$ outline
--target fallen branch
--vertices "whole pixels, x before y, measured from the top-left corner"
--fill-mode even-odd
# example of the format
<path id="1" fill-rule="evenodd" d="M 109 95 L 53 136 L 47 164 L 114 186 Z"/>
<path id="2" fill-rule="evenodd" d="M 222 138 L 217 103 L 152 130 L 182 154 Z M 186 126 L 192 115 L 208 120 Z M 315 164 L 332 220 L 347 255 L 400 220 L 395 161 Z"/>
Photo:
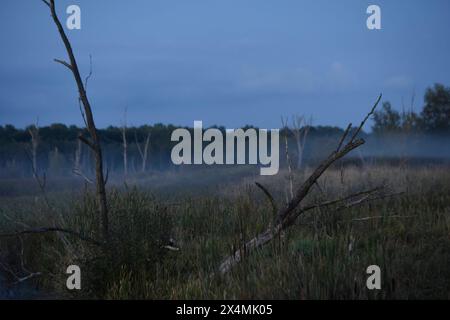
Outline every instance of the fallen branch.
<path id="1" fill-rule="evenodd" d="M 14 232 L 10 233 L 0 234 L 0 238 L 11 237 L 17 237 L 22 235 L 31 234 L 38 234 L 55 232 L 59 232 L 69 234 L 73 236 L 77 237 L 81 240 L 94 244 L 98 246 L 103 246 L 104 244 L 103 243 L 89 237 L 83 235 L 73 230 L 56 227 L 39 227 L 41 228 L 28 229 Z"/>
<path id="2" fill-rule="evenodd" d="M 330 154 L 314 171 L 297 191 L 294 196 L 286 206 L 278 211 L 273 226 L 269 226 L 266 230 L 247 242 L 240 248 L 236 250 L 233 254 L 225 258 L 220 265 L 218 270 L 220 274 L 225 274 L 229 271 L 242 260 L 242 252 L 248 253 L 263 246 L 269 242 L 276 236 L 289 227 L 294 224 L 298 217 L 305 212 L 319 207 L 328 206 L 335 204 L 340 204 L 344 208 L 360 204 L 364 202 L 377 199 L 377 197 L 372 198 L 371 196 L 376 194 L 381 190 L 378 188 L 353 194 L 342 199 L 335 200 L 307 207 L 298 208 L 300 204 L 308 194 L 313 186 L 317 184 L 317 181 L 330 166 L 334 163 L 365 143 L 364 139 L 356 139 L 365 123 L 375 110 L 381 99 L 382 95 L 380 95 L 371 110 L 363 120 L 350 139 L 344 146 L 343 144 L 345 139 L 349 133 L 351 125 L 348 126 L 339 142 L 337 149 Z"/>
<path id="3" fill-rule="evenodd" d="M 334 205 L 339 205 L 334 209 L 337 211 L 355 206 L 367 201 L 372 201 L 381 199 L 381 197 L 370 197 L 377 194 L 381 189 L 381 187 L 376 188 L 356 193 L 339 199 L 312 205 L 302 208 L 289 218 L 284 225 L 282 224 L 277 224 L 274 228 L 270 227 L 265 231 L 246 243 L 243 247 L 238 250 L 236 250 L 234 254 L 226 258 L 221 264 L 218 271 L 222 274 L 229 272 L 232 268 L 240 262 L 242 258 L 241 252 L 247 252 L 264 245 L 280 234 L 288 226 L 293 224 L 298 216 L 314 209 L 328 207 Z"/>
<path id="4" fill-rule="evenodd" d="M 257 186 L 261 189 L 268 199 L 271 205 L 273 213 L 276 214 L 278 211 L 278 209 L 275 201 L 273 197 L 270 193 L 267 188 L 266 188 L 261 184 L 257 182 L 255 182 L 256 186 Z"/>
<path id="5" fill-rule="evenodd" d="M 379 215 L 381 216 L 374 216 L 359 218 L 352 219 L 351 221 L 366 221 L 375 219 L 392 218 L 411 218 L 416 216 L 414 215 L 387 215 L 383 216 Z"/>

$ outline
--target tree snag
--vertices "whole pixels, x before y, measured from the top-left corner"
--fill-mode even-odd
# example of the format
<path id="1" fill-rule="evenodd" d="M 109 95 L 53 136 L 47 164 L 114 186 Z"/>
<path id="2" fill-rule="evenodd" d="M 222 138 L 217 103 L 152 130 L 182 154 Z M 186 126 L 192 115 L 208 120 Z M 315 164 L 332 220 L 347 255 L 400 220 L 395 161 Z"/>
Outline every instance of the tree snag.
<path id="1" fill-rule="evenodd" d="M 31 155 L 32 161 L 33 177 L 37 178 L 36 177 L 38 171 L 37 158 L 37 151 L 39 144 L 40 140 L 39 133 L 38 119 L 35 125 L 31 126 L 28 130 L 29 133 L 31 138 Z"/>
<path id="2" fill-rule="evenodd" d="M 147 135 L 147 137 L 145 141 L 144 147 L 142 148 L 138 140 L 137 135 L 135 130 L 135 142 L 139 153 L 141 157 L 142 162 L 141 167 L 141 171 L 143 174 L 146 170 L 146 168 L 148 153 L 148 149 L 150 141 L 151 136 L 151 132 L 149 131 Z"/>
<path id="3" fill-rule="evenodd" d="M 307 137 L 312 124 L 312 119 L 307 120 L 305 116 L 294 115 L 292 121 L 293 126 L 291 130 L 295 138 L 297 149 L 297 170 L 301 169 L 303 162 L 303 155 Z"/>
<path id="4" fill-rule="evenodd" d="M 98 134 L 94 120 L 92 110 L 87 95 L 85 87 L 82 80 L 76 59 L 70 42 L 56 13 L 55 0 L 42 0 L 50 9 L 51 15 L 66 49 L 69 58 L 69 62 L 57 59 L 54 59 L 54 61 L 61 64 L 70 70 L 74 77 L 79 93 L 79 100 L 83 107 L 83 115 L 90 137 L 90 139 L 84 137 L 80 135 L 79 139 L 90 147 L 94 153 L 95 157 L 96 187 L 96 192 L 98 208 L 100 214 L 102 229 L 102 234 L 105 241 L 109 238 L 109 228 L 108 215 L 107 200 L 103 168 L 103 164 L 102 151 Z"/>
<path id="5" fill-rule="evenodd" d="M 122 134 L 123 154 L 123 155 L 124 177 L 126 182 L 128 175 L 128 146 L 126 134 L 127 128 L 127 108 L 125 108 L 124 113 L 124 119 L 123 124 L 121 128 Z"/>

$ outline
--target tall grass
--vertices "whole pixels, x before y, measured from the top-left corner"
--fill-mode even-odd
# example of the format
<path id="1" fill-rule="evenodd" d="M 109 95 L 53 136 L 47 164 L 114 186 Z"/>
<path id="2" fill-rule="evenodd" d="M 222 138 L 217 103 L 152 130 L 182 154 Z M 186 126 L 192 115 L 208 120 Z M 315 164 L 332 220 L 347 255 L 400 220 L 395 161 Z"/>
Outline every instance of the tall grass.
<path id="1" fill-rule="evenodd" d="M 161 299 L 402 299 L 450 298 L 450 171 L 445 167 L 398 168 L 377 166 L 364 168 L 350 167 L 328 171 L 320 180 L 319 185 L 308 198 L 309 202 L 336 198 L 354 191 L 388 183 L 395 192 L 405 192 L 400 195 L 336 212 L 332 208 L 313 211 L 301 217 L 296 225 L 260 251 L 244 256 L 244 261 L 229 274 L 221 277 L 214 274 L 222 258 L 234 251 L 244 242 L 266 228 L 273 217 L 266 199 L 253 184 L 253 177 L 227 183 L 209 182 L 216 191 L 196 196 L 180 190 L 170 196 L 154 196 L 144 189 L 114 190 L 109 193 L 112 237 L 111 249 L 106 252 L 78 239 L 54 234 L 22 236 L 22 240 L 14 238 L 0 240 L 0 261 L 9 265 L 17 272 L 21 272 L 21 250 L 23 241 L 23 262 L 27 269 L 42 272 L 42 276 L 28 280 L 47 296 L 63 298 Z M 75 195 L 50 197 L 51 203 L 62 216 L 65 226 L 75 229 L 88 236 L 95 237 L 99 227 L 94 199 L 88 191 Z M 18 222 L 31 226 L 46 225 L 54 221 L 45 204 L 39 199 L 26 197 L 1 200 L 0 231 L 20 229 Z M 275 178 L 257 178 L 273 192 L 281 204 L 286 198 L 286 173 L 281 173 Z M 66 267 L 71 264 L 78 264 L 82 271 L 82 290 L 74 292 L 66 290 Z M 382 272 L 382 289 L 371 291 L 366 288 L 366 267 L 374 264 L 379 265 Z M 172 237 L 180 251 L 172 251 L 165 248 Z M 308 170 L 295 176 L 295 183 L 299 185 L 307 174 Z M 362 217 L 371 219 L 356 220 Z"/>

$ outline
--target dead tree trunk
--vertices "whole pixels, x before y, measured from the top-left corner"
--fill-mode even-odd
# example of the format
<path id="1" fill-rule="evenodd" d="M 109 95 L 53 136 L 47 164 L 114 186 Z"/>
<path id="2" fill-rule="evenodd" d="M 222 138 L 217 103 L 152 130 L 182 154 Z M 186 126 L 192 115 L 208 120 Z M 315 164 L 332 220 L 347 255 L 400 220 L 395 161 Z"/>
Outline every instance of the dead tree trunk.
<path id="1" fill-rule="evenodd" d="M 273 223 L 266 230 L 247 242 L 240 248 L 231 255 L 225 258 L 220 265 L 218 270 L 220 274 L 225 274 L 228 272 L 243 259 L 242 253 L 248 254 L 252 251 L 265 245 L 284 230 L 293 225 L 298 217 L 302 214 L 310 210 L 335 205 L 339 207 L 336 209 L 349 207 L 380 198 L 380 193 L 382 187 L 356 193 L 343 198 L 309 206 L 300 207 L 301 202 L 305 199 L 311 189 L 326 170 L 334 163 L 345 156 L 353 150 L 359 147 L 366 142 L 362 139 L 357 139 L 357 136 L 367 120 L 374 112 L 381 99 L 381 94 L 373 107 L 349 140 L 344 146 L 344 143 L 351 129 L 351 125 L 348 126 L 338 145 L 337 149 L 330 154 L 327 159 L 322 162 L 296 192 L 290 202 L 284 207 L 278 210 L 273 201 L 273 198 L 266 188 L 262 188 L 258 185 L 268 197 L 272 204 L 272 206 L 277 213 Z"/>
<path id="2" fill-rule="evenodd" d="M 137 137 L 136 132 L 135 133 L 135 142 L 137 146 L 139 153 L 141 157 L 142 163 L 141 169 L 142 173 L 144 173 L 146 169 L 146 166 L 148 154 L 148 149 L 150 141 L 151 134 L 152 133 L 148 132 L 146 140 L 144 146 L 144 148 L 142 149 Z"/>
<path id="3" fill-rule="evenodd" d="M 76 59 L 70 42 L 56 13 L 55 0 L 42 0 L 50 9 L 51 15 L 63 42 L 69 58 L 69 62 L 61 60 L 55 59 L 55 61 L 61 64 L 69 69 L 73 75 L 76 83 L 79 94 L 79 100 L 83 107 L 83 116 L 85 120 L 90 137 L 90 139 L 80 135 L 79 139 L 89 146 L 92 150 L 95 156 L 96 191 L 98 207 L 100 214 L 103 237 L 106 242 L 109 237 L 109 227 L 108 216 L 107 199 L 104 176 L 103 169 L 103 162 L 102 151 L 100 141 L 94 120 L 92 110 L 87 95 L 85 87 L 82 80 Z"/>
<path id="4" fill-rule="evenodd" d="M 36 124 L 29 128 L 28 131 L 31 137 L 31 154 L 33 170 L 33 175 L 35 179 L 38 171 L 37 160 L 37 151 L 39 143 L 39 131 L 38 122 L 36 122 Z"/>
<path id="5" fill-rule="evenodd" d="M 297 169 L 301 169 L 303 162 L 303 155 L 307 137 L 311 126 L 311 120 L 306 120 L 305 116 L 297 116 L 299 115 L 293 117 L 292 121 L 293 127 L 291 130 L 295 138 L 297 147 Z"/>
<path id="6" fill-rule="evenodd" d="M 128 147 L 126 134 L 127 126 L 127 108 L 125 108 L 124 115 L 124 120 L 123 125 L 121 129 L 122 131 L 123 151 L 123 160 L 124 172 L 124 176 L 125 180 L 127 179 L 128 175 Z"/>
<path id="7" fill-rule="evenodd" d="M 81 168 L 81 162 L 82 148 L 82 144 L 81 140 L 77 140 L 77 145 L 75 153 L 74 166 L 73 170 L 80 170 Z"/>
<path id="8" fill-rule="evenodd" d="M 289 153 L 289 146 L 288 139 L 289 131 L 291 131 L 288 126 L 288 118 L 286 118 L 286 121 L 282 116 L 281 120 L 285 134 L 284 136 L 285 142 L 285 154 L 288 171 L 289 187 L 289 192 L 286 197 L 286 203 L 288 203 L 293 197 L 294 196 L 293 192 L 293 188 L 294 178 L 293 176 L 291 163 Z"/>

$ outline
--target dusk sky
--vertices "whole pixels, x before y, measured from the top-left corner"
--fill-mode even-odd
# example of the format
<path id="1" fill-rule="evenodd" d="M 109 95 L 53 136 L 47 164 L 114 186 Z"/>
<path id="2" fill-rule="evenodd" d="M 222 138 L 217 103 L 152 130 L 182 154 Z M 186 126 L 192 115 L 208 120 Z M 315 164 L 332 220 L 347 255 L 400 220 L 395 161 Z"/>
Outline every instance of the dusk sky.
<path id="1" fill-rule="evenodd" d="M 280 117 L 295 114 L 311 115 L 315 124 L 344 126 L 349 122 L 357 123 L 368 111 L 380 92 L 399 110 L 402 104 L 409 105 L 412 93 L 416 92 L 416 111 L 421 111 L 424 90 L 436 82 L 450 85 L 450 0 L 412 1 L 403 0 L 379 1 L 345 0 L 341 1 L 261 0 L 92 0 L 76 1 L 56 1 L 61 21 L 67 20 L 66 7 L 71 4 L 80 5 L 82 14 L 82 30 L 67 30 L 83 74 L 89 73 L 89 54 L 93 59 L 93 75 L 88 85 L 88 92 L 98 127 L 122 124 L 124 108 L 128 108 L 129 125 L 153 124 L 159 122 L 192 127 L 194 120 L 203 120 L 205 126 L 216 124 L 232 128 L 248 124 L 264 128 L 277 128 L 281 126 Z M 82 124 L 74 81 L 67 69 L 53 62 L 54 58 L 66 59 L 66 53 L 46 6 L 39 0 L 2 0 L 0 11 L 0 125 L 11 124 L 21 127 L 34 123 L 38 116 L 40 126 L 52 123 Z M 371 4 L 380 5 L 382 14 L 382 30 L 368 30 L 366 26 L 366 9 Z"/>

